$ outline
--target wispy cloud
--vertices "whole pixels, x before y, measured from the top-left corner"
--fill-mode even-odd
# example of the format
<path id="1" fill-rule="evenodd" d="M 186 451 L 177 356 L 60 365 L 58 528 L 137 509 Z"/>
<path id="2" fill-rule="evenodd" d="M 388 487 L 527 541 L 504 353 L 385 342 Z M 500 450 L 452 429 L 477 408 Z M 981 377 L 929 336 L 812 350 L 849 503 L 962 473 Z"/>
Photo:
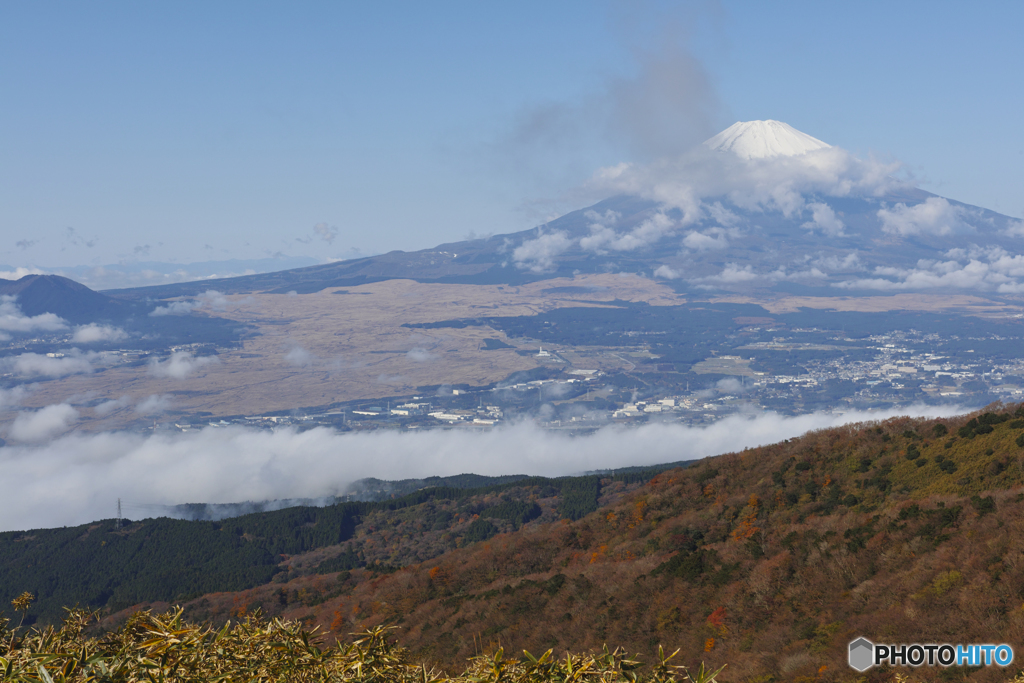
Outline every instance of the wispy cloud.
<path id="1" fill-rule="evenodd" d="M 841 236 L 845 236 L 844 230 L 846 226 L 837 216 L 834 210 L 826 204 L 818 202 L 814 202 L 807 205 L 812 215 L 811 220 L 802 224 L 803 228 L 811 232 L 820 231 L 823 235 L 834 237 Z"/>
<path id="2" fill-rule="evenodd" d="M 28 389 L 22 385 L 9 388 L 0 388 L 0 409 L 7 409 L 19 405 L 24 398 L 28 393 Z"/>
<path id="3" fill-rule="evenodd" d="M 81 352 L 76 349 L 68 350 L 63 356 L 54 356 L 32 353 L 25 353 L 0 359 L 0 370 L 11 373 L 20 378 L 56 378 L 76 374 L 90 373 L 94 370 L 93 363 L 99 360 L 99 355 L 92 352 Z"/>
<path id="4" fill-rule="evenodd" d="M 679 209 L 689 223 L 698 220 L 705 214 L 712 215 L 708 203 L 716 198 L 726 197 L 739 208 L 755 211 L 777 211 L 788 217 L 797 215 L 818 202 L 807 202 L 808 196 L 843 197 L 857 196 L 876 197 L 903 185 L 892 176 L 901 168 L 898 164 L 859 159 L 841 148 L 832 147 L 794 156 L 782 156 L 745 160 L 727 152 L 719 152 L 699 146 L 680 156 L 661 159 L 648 164 L 625 163 L 600 169 L 590 181 L 590 186 L 600 194 L 624 193 L 657 201 L 667 207 Z"/>
<path id="5" fill-rule="evenodd" d="M 74 332 L 72 338 L 72 342 L 84 344 L 101 342 L 118 341 L 125 339 L 127 335 L 123 329 L 113 326 L 91 323 L 86 325 L 77 327 Z"/>
<path id="6" fill-rule="evenodd" d="M 101 417 L 105 417 L 116 411 L 129 407 L 131 404 L 131 398 L 128 396 L 123 396 L 116 399 L 108 400 L 98 404 L 93 409 L 96 414 Z"/>
<path id="7" fill-rule="evenodd" d="M 574 242 L 565 232 L 558 231 L 542 234 L 538 237 L 524 242 L 513 250 L 513 260 L 518 267 L 527 269 L 533 272 L 542 273 L 554 269 L 556 258 L 570 248 Z"/>
<path id="8" fill-rule="evenodd" d="M 307 367 L 313 365 L 317 360 L 315 356 L 305 349 L 299 346 L 295 346 L 285 354 L 285 362 L 291 366 L 300 367 Z"/>
<path id="9" fill-rule="evenodd" d="M 939 197 L 930 197 L 921 203 L 909 206 L 899 202 L 893 207 L 880 209 L 877 213 L 884 231 L 902 236 L 915 235 L 951 235 L 957 233 L 973 232 L 974 228 L 963 220 L 965 209 L 951 205 L 946 199 Z"/>
<path id="10" fill-rule="evenodd" d="M 191 353 L 183 351 L 173 352 L 167 360 L 161 361 L 154 359 L 149 362 L 149 373 L 156 377 L 182 380 L 196 373 L 204 367 L 218 363 L 219 359 L 213 356 L 206 356 L 194 357 Z"/>
<path id="11" fill-rule="evenodd" d="M 702 251 L 724 249 L 729 246 L 729 231 L 723 228 L 711 228 L 701 232 L 695 231 L 691 231 L 683 238 L 682 245 L 686 248 L 695 251 Z"/>
<path id="12" fill-rule="evenodd" d="M 24 442 L 41 442 L 49 439 L 68 430 L 79 417 L 78 411 L 68 404 L 54 404 L 33 412 L 25 412 L 19 413 L 8 432 L 8 436 L 15 441 Z"/>
<path id="13" fill-rule="evenodd" d="M 426 349 L 420 347 L 416 347 L 406 352 L 406 358 L 407 358 L 415 362 L 425 362 L 436 359 L 435 355 L 431 353 Z"/>
<path id="14" fill-rule="evenodd" d="M 312 231 L 321 239 L 328 244 L 332 244 L 340 232 L 338 228 L 323 222 L 315 224 Z"/>
<path id="15" fill-rule="evenodd" d="M 155 317 L 167 315 L 186 315 L 195 310 L 206 308 L 215 311 L 224 311 L 231 307 L 250 307 L 256 304 L 256 299 L 250 296 L 235 300 L 231 300 L 224 294 L 216 290 L 210 289 L 199 295 L 194 300 L 183 300 L 171 302 L 163 306 L 159 306 L 149 313 L 150 316 Z"/>
<path id="16" fill-rule="evenodd" d="M 52 313 L 44 313 L 34 316 L 25 316 L 16 302 L 16 297 L 8 295 L 0 295 L 0 334 L 7 332 L 22 333 L 41 331 L 59 331 L 67 328 L 67 322 Z M 0 339 L 9 339 L 8 335 L 2 335 Z"/>
<path id="17" fill-rule="evenodd" d="M 512 261 L 520 268 L 538 272 L 553 271 L 561 255 L 575 248 L 599 253 L 628 252 L 644 249 L 678 235 L 680 248 L 693 252 L 724 249 L 743 238 L 742 218 L 722 205 L 723 197 L 739 209 L 753 213 L 773 212 L 800 223 L 804 229 L 831 237 L 847 237 L 845 222 L 824 199 L 856 197 L 874 199 L 905 185 L 894 177 L 901 165 L 861 159 L 836 146 L 797 155 L 747 159 L 699 145 L 681 154 L 659 158 L 647 163 L 630 162 L 601 168 L 585 186 L 591 196 L 628 195 L 656 201 L 659 207 L 639 224 L 624 229 L 618 216 L 587 215 L 590 233 L 575 237 L 563 230 L 543 232 L 514 247 Z M 963 231 L 966 224 L 958 219 L 963 210 L 935 197 L 920 205 L 884 207 L 876 213 L 883 230 L 902 235 Z"/>
<path id="18" fill-rule="evenodd" d="M 135 408 L 135 412 L 141 415 L 156 415 L 167 411 L 173 405 L 173 397 L 168 394 L 161 394 L 159 395 L 150 395 L 138 403 Z"/>
<path id="19" fill-rule="evenodd" d="M 907 268 L 891 267 L 876 267 L 872 273 L 873 277 L 865 277 L 834 284 L 837 288 L 889 290 L 952 289 L 969 289 L 981 291 L 992 291 L 1005 294 L 1024 294 L 1024 284 L 1020 283 L 1024 275 L 1024 255 L 1012 254 L 1001 248 L 973 246 L 967 249 L 954 249 L 945 254 L 946 260 L 919 260 L 915 266 Z"/>
<path id="20" fill-rule="evenodd" d="M 174 301 L 162 306 L 158 306 L 148 314 L 152 317 L 157 317 L 169 315 L 187 315 L 197 308 L 201 307 L 201 303 L 194 301 Z"/>

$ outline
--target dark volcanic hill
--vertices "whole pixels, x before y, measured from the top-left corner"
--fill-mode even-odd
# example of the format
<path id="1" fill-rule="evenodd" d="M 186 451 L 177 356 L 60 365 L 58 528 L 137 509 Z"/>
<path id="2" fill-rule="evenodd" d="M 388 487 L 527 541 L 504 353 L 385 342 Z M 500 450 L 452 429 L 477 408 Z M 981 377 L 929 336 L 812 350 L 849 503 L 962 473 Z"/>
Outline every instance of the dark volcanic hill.
<path id="1" fill-rule="evenodd" d="M 14 281 L 0 279 L 0 296 L 13 296 L 22 314 L 30 317 L 50 313 L 73 325 L 96 323 L 109 324 L 117 327 L 127 335 L 111 341 L 90 342 L 90 349 L 129 344 L 134 348 L 163 348 L 172 344 L 201 343 L 228 346 L 235 345 L 243 337 L 252 333 L 250 327 L 222 318 L 204 315 L 176 316 L 151 316 L 154 306 L 148 302 L 125 300 L 108 296 L 67 278 L 54 275 L 28 275 Z"/>
<path id="2" fill-rule="evenodd" d="M 96 292 L 81 284 L 70 279 L 54 275 L 27 275 L 15 281 L 0 279 L 0 295 L 17 296 L 17 303 L 23 313 L 28 316 L 52 313 L 72 323 L 81 324 L 93 322 L 119 322 L 133 315 L 146 313 L 133 304 Z"/>

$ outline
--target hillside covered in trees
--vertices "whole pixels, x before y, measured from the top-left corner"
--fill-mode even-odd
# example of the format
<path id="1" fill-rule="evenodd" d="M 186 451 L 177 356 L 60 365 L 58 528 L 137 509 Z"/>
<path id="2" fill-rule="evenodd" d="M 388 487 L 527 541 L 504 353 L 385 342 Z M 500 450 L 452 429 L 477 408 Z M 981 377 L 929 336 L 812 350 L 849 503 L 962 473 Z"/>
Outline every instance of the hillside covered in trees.
<path id="1" fill-rule="evenodd" d="M 653 660 L 659 645 L 682 648 L 681 663 L 729 664 L 723 681 L 855 680 L 846 662 L 846 644 L 861 635 L 877 642 L 1019 643 L 1024 637 L 1024 406 L 994 406 L 977 415 L 937 420 L 899 419 L 814 432 L 779 444 L 711 458 L 693 466 L 625 480 L 576 478 L 561 492 L 551 480 L 519 481 L 510 488 L 445 496 L 420 491 L 421 498 L 364 508 L 343 542 L 284 554 L 269 581 L 240 590 L 212 591 L 184 603 L 187 618 L 216 625 L 255 612 L 296 620 L 345 641 L 352 632 L 390 624 L 413 657 L 452 669 L 480 651 L 594 651 L 611 642 Z M 1016 670 L 922 667 L 912 677 L 925 680 L 1008 680 Z M 120 613 L 107 606 L 106 627 L 115 627 L 137 608 L 165 608 L 169 598 L 155 595 Z M 263 544 L 240 517 L 239 543 Z M 866 680 L 888 680 L 892 673 L 873 669 Z M 315 535 L 320 521 L 301 527 Z"/>
<path id="2" fill-rule="evenodd" d="M 581 519 L 533 520 L 522 527 L 396 570 L 360 569 L 302 576 L 231 595 L 205 596 L 186 605 L 193 618 L 219 621 L 257 608 L 319 625 L 342 638 L 354 630 L 381 624 L 399 625 L 402 641 L 417 656 L 452 667 L 479 650 L 503 645 L 507 650 L 592 649 L 613 642 L 650 657 L 660 644 L 683 647 L 683 662 L 706 660 L 714 667 L 729 663 L 728 680 L 849 680 L 846 643 L 861 635 L 879 642 L 1021 642 L 1024 632 L 1024 412 L 1015 406 L 950 420 L 893 419 L 884 423 L 816 432 L 780 444 L 712 458 L 686 470 L 667 471 Z M 366 531 L 380 543 L 398 544 L 407 531 L 398 515 L 383 515 Z M 967 676 L 979 680 L 1005 680 L 1005 670 L 928 670 L 917 669 L 914 677 Z"/>
<path id="3" fill-rule="evenodd" d="M 307 573 L 334 572 L 371 566 L 376 570 L 387 570 L 436 557 L 452 549 L 515 530 L 534 520 L 579 519 L 669 467 L 628 468 L 603 475 L 555 478 L 531 477 L 473 488 L 431 487 L 388 500 L 342 503 L 325 507 L 293 507 L 271 512 L 255 513 L 216 522 L 166 519 L 106 520 L 76 527 L 0 533 L 0 606 L 25 590 L 36 598 L 28 623 L 60 621 L 67 606 L 114 611 L 149 601 L 183 602 L 206 593 L 242 590 Z M 410 542 L 376 532 L 382 524 L 386 527 L 401 525 Z M 478 483 L 480 478 L 466 477 L 467 485 Z"/>

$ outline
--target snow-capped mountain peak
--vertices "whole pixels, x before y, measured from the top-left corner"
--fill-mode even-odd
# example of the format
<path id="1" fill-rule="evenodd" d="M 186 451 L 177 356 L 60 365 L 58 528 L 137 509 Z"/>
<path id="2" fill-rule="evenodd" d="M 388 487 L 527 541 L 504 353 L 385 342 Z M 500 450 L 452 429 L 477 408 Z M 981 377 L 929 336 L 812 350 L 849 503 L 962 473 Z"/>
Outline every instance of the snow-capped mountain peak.
<path id="1" fill-rule="evenodd" d="M 779 156 L 795 156 L 819 149 L 830 148 L 828 144 L 802 132 L 785 123 L 773 120 L 738 122 L 703 143 L 707 146 L 717 151 L 729 151 L 745 159 L 758 159 Z"/>

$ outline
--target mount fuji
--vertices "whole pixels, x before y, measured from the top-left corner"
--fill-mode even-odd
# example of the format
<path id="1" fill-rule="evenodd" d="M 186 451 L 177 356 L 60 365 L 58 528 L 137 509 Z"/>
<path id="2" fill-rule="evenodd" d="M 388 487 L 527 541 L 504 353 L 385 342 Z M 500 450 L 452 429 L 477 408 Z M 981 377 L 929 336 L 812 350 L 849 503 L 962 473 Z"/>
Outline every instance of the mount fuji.
<path id="1" fill-rule="evenodd" d="M 820 149 L 827 149 L 831 146 L 784 123 L 772 120 L 764 121 L 738 122 L 703 143 L 712 150 L 731 152 L 745 159 L 759 159 L 780 156 L 794 156 Z"/>
<path id="2" fill-rule="evenodd" d="M 776 120 L 738 122 L 682 156 L 644 165 L 627 163 L 598 170 L 583 190 L 607 199 L 527 231 L 447 244 L 416 252 L 396 251 L 377 256 L 286 271 L 216 281 L 218 291 L 310 291 L 402 277 L 427 282 L 512 284 L 584 273 L 628 272 L 669 282 L 678 289 L 741 291 L 802 291 L 834 295 L 907 291 L 958 291 L 1000 296 L 1024 294 L 1024 221 L 928 193 L 899 178 L 899 164 L 862 159 Z M 192 295 L 215 285 L 206 281 L 116 292 L 122 298 Z"/>

